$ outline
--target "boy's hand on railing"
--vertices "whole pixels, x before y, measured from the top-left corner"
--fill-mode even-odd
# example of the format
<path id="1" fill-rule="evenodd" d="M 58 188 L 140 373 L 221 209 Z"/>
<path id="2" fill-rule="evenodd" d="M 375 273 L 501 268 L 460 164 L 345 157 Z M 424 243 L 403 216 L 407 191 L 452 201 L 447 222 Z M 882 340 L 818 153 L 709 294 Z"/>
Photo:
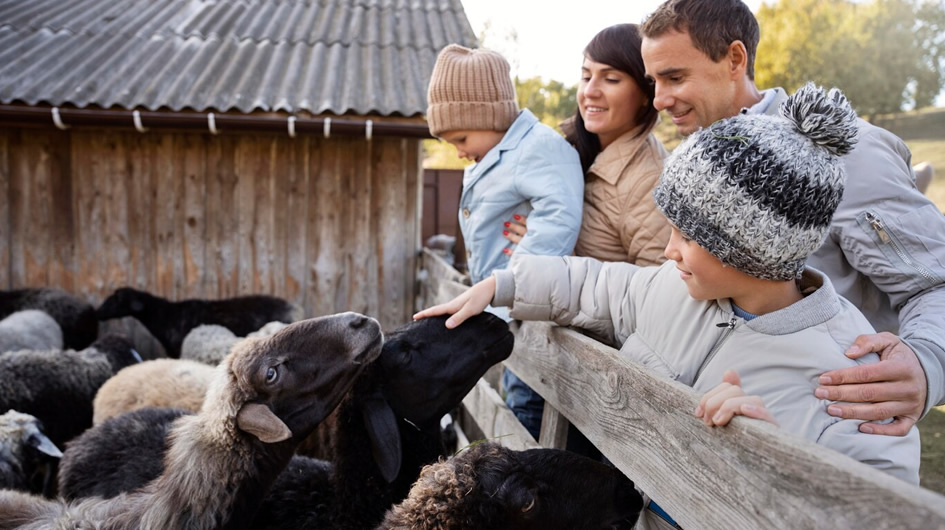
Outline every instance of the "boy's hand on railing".
<path id="1" fill-rule="evenodd" d="M 694 412 L 695 416 L 700 417 L 707 426 L 723 426 L 728 424 L 735 415 L 741 415 L 762 420 L 778 425 L 778 423 L 767 409 L 759 396 L 747 396 L 740 385 L 740 378 L 734 370 L 727 370 L 723 376 L 723 383 L 708 392 L 703 396 Z"/>
<path id="2" fill-rule="evenodd" d="M 454 328 L 470 317 L 481 313 L 491 302 L 495 294 L 496 285 L 494 276 L 490 276 L 471 287 L 451 301 L 425 309 L 413 315 L 413 319 L 417 320 L 427 317 L 448 314 L 453 314 L 446 322 L 446 328 Z"/>
<path id="3" fill-rule="evenodd" d="M 898 337 L 888 332 L 858 336 L 846 353 L 847 358 L 855 359 L 871 352 L 877 352 L 880 356 L 880 362 L 825 372 L 820 378 L 820 386 L 814 391 L 817 397 L 834 401 L 852 402 L 846 405 L 834 404 L 827 408 L 829 414 L 840 417 L 867 420 L 858 427 L 864 433 L 901 436 L 906 435 L 922 415 L 926 404 L 927 383 L 924 371 L 912 349 Z M 892 422 L 886 424 L 872 423 L 894 417 Z"/>

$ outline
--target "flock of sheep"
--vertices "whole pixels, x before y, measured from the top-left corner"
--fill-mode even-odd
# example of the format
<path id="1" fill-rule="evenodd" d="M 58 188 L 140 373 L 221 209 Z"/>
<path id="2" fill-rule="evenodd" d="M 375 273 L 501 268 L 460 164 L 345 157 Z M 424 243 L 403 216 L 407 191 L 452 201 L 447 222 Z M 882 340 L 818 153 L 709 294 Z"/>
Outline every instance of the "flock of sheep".
<path id="1" fill-rule="evenodd" d="M 196 529 L 227 528 L 282 529 L 317 528 L 348 529 L 591 529 L 632 527 L 643 504 L 632 483 L 611 466 L 568 452 L 550 449 L 514 451 L 485 440 L 454 454 L 440 419 L 455 409 L 488 368 L 510 356 L 514 339 L 505 322 L 487 313 L 448 331 L 442 318 L 423 319 L 383 333 L 376 319 L 350 312 L 305 319 L 297 306 L 273 296 L 250 296 L 219 300 L 170 301 L 137 289 L 119 288 L 97 308 L 60 289 L 36 288 L 0 292 L 0 528 Z M 129 316 L 136 318 L 162 345 L 168 357 L 142 361 L 128 337 L 98 333 L 100 321 Z"/>

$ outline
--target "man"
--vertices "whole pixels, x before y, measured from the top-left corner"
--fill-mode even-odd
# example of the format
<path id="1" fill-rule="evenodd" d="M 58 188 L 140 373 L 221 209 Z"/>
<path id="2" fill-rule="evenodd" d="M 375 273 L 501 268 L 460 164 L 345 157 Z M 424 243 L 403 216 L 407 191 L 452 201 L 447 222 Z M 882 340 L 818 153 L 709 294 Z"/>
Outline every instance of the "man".
<path id="1" fill-rule="evenodd" d="M 810 265 L 826 273 L 842 296 L 850 300 L 867 316 L 879 333 L 859 336 L 845 354 L 854 359 L 873 351 L 881 355 L 879 363 L 823 373 L 815 395 L 824 399 L 854 403 L 828 406 L 828 413 L 835 416 L 868 420 L 860 425 L 861 432 L 904 436 L 932 406 L 945 403 L 945 216 L 915 188 L 908 147 L 892 134 L 858 119 L 859 143 L 844 159 L 847 174 L 846 189 L 822 247 L 809 260 Z M 781 88 L 759 90 L 754 83 L 753 61 L 760 34 L 756 18 L 741 0 L 667 0 L 644 22 L 642 53 L 648 77 L 655 83 L 654 107 L 666 111 L 684 136 L 738 112 L 774 114 L 787 95 Z"/>

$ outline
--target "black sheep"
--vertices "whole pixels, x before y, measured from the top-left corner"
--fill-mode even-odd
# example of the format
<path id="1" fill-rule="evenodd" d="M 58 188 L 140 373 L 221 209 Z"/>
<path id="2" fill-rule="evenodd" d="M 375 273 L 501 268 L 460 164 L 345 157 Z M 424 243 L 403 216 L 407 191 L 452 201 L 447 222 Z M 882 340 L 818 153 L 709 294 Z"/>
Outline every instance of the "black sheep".
<path id="1" fill-rule="evenodd" d="M 105 334 L 84 350 L 52 350 L 44 351 L 24 350 L 0 353 L 0 372 L 3 382 L 0 386 L 0 410 L 14 409 L 37 417 L 45 426 L 47 436 L 58 446 L 92 426 L 93 400 L 99 387 L 120 369 L 140 361 L 130 340 L 123 336 L 114 334 Z"/>
<path id="2" fill-rule="evenodd" d="M 216 300 L 191 299 L 179 301 L 171 301 L 134 288 L 124 287 L 118 289 L 103 302 L 96 311 L 97 318 L 101 321 L 129 316 L 134 317 L 161 343 L 167 356 L 179 359 L 182 342 L 190 330 L 202 324 L 217 324 L 230 329 L 235 335 L 243 337 L 272 321 L 291 323 L 302 318 L 302 310 L 297 306 L 281 298 L 265 295 L 254 295 Z"/>
<path id="3" fill-rule="evenodd" d="M 279 475 L 256 519 L 256 528 L 373 528 L 391 505 L 404 497 L 423 466 L 446 454 L 439 426 L 441 416 L 456 406 L 486 370 L 510 355 L 514 339 L 504 321 L 490 314 L 482 314 L 453 330 L 444 328 L 445 316 L 410 323 L 388 334 L 379 359 L 367 367 L 339 407 L 318 428 L 324 452 L 332 463 L 295 455 L 286 471 Z M 91 495 L 112 496 L 147 482 L 156 472 L 145 463 L 130 464 L 131 459 L 160 461 L 167 419 L 177 413 L 142 410 L 118 416 L 87 432 L 66 448 L 60 475 L 61 492 L 68 498 Z M 109 433 L 98 433 L 108 425 Z M 149 432 L 140 432 L 145 423 Z"/>
<path id="4" fill-rule="evenodd" d="M 425 467 L 405 500 L 390 510 L 377 530 L 464 530 L 472 528 L 479 530 L 571 530 L 628 529 L 633 527 L 643 506 L 642 496 L 635 490 L 633 483 L 618 470 L 595 460 L 567 451 L 555 449 L 536 449 L 514 451 L 490 441 L 474 445 L 453 458 Z"/>
<path id="5" fill-rule="evenodd" d="M 98 337 L 98 320 L 93 305 L 61 289 L 55 288 L 25 288 L 13 290 L 0 291 L 0 318 L 4 318 L 14 312 L 26 309 L 37 309 L 46 312 L 59 324 L 63 334 L 64 348 L 79 350 L 87 347 Z"/>
<path id="6" fill-rule="evenodd" d="M 12 490 L 0 490 L 0 528 L 98 528 L 110 530 L 137 528 L 235 529 L 248 527 L 255 512 L 278 473 L 284 469 L 299 442 L 313 430 L 338 403 L 362 370 L 379 355 L 383 335 L 377 321 L 354 312 L 300 321 L 267 338 L 251 339 L 241 342 L 219 366 L 209 388 L 204 406 L 198 414 L 183 416 L 174 421 L 168 433 L 168 446 L 161 475 L 141 488 L 110 499 L 88 498 L 73 502 L 51 501 Z"/>

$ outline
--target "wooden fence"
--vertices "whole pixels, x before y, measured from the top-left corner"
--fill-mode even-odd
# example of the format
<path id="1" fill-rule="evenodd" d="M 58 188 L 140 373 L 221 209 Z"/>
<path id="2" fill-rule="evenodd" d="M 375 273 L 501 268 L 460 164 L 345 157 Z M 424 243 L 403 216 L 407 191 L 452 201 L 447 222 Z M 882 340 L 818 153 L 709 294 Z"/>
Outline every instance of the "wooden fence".
<path id="1" fill-rule="evenodd" d="M 572 330 L 539 321 L 512 326 L 516 336 L 514 351 L 505 364 L 547 400 L 538 444 L 517 421 L 485 379 L 464 400 L 464 413 L 476 423 L 465 428 L 469 438 L 498 437 L 499 442 L 517 449 L 538 446 L 563 448 L 569 420 L 610 460 L 686 529 L 831 528 L 945 528 L 945 496 L 894 478 L 836 452 L 800 438 L 762 421 L 738 417 L 726 428 L 709 429 L 692 414 L 700 396 L 686 385 L 653 375 L 643 367 L 619 358 L 617 351 Z M 423 307 L 447 301 L 467 288 L 464 278 L 431 253 L 424 253 L 423 266 L 427 272 L 418 302 Z"/>

